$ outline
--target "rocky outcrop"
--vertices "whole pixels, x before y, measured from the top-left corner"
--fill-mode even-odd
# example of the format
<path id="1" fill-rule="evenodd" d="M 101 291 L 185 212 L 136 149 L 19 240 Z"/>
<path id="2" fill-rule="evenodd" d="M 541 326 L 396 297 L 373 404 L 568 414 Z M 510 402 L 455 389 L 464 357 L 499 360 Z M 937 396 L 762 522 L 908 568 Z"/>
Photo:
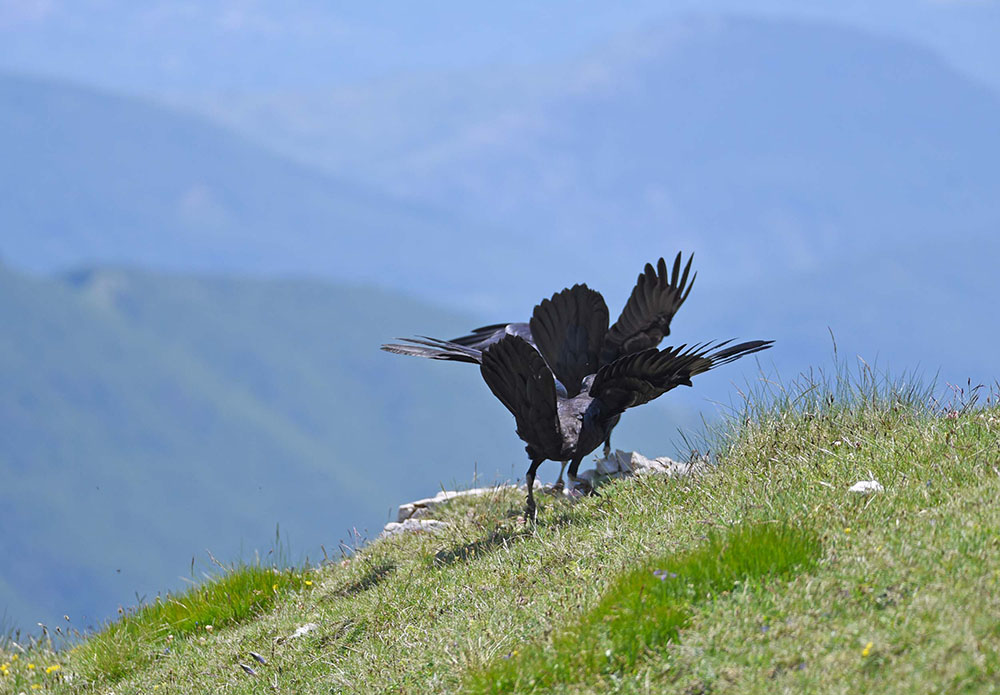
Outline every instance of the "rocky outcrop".
<path id="1" fill-rule="evenodd" d="M 680 462 L 664 457 L 650 459 L 637 452 L 626 452 L 618 450 L 606 458 L 596 461 L 594 468 L 588 469 L 579 474 L 579 478 L 596 487 L 611 480 L 640 475 L 661 475 L 670 477 L 694 474 L 704 469 L 709 465 L 706 461 Z M 426 518 L 436 506 L 461 497 L 474 497 L 492 493 L 505 488 L 527 489 L 522 485 L 506 484 L 460 491 L 442 491 L 432 497 L 422 499 L 400 505 L 397 512 L 397 521 L 386 523 L 380 537 L 406 532 L 434 531 L 447 526 L 446 522 Z M 552 484 L 543 485 L 536 480 L 535 489 L 552 490 Z M 566 487 L 563 492 L 568 496 L 574 497 L 580 494 Z"/>
<path id="2" fill-rule="evenodd" d="M 670 477 L 693 474 L 703 470 L 709 464 L 705 461 L 680 462 L 664 457 L 650 459 L 635 451 L 629 452 L 618 450 L 608 457 L 597 461 L 594 468 L 585 471 L 578 476 L 596 486 L 611 480 L 640 475 L 656 474 Z"/>
<path id="3" fill-rule="evenodd" d="M 416 519 L 410 518 L 400 522 L 390 522 L 386 524 L 380 536 L 390 536 L 405 532 L 428 531 L 435 531 L 450 525 L 445 522 L 439 520 L 429 519 Z"/>

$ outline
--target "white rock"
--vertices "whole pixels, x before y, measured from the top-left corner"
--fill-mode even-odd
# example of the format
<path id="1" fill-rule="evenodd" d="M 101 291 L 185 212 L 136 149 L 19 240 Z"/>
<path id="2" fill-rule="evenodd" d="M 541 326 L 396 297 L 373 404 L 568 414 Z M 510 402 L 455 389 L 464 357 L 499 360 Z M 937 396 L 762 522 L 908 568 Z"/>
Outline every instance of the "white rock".
<path id="1" fill-rule="evenodd" d="M 596 461 L 594 470 L 598 476 L 609 476 L 624 470 L 631 471 L 628 458 L 626 458 L 624 452 L 617 451 L 607 457 Z"/>
<path id="2" fill-rule="evenodd" d="M 314 623 L 308 623 L 302 626 L 301 626 L 294 631 L 294 633 L 289 636 L 289 639 L 294 639 L 302 637 L 315 630 L 320 626 Z"/>
<path id="3" fill-rule="evenodd" d="M 476 496 L 494 492 L 500 488 L 513 486 L 504 485 L 459 491 L 441 491 L 433 497 L 423 499 L 400 505 L 397 514 L 397 522 L 401 523 L 412 517 L 419 510 L 427 510 L 457 497 Z"/>
<path id="4" fill-rule="evenodd" d="M 649 474 L 664 475 L 669 477 L 692 474 L 702 471 L 708 464 L 703 461 L 688 463 L 675 461 L 667 457 L 661 457 L 654 459 L 650 459 L 637 452 L 628 452 L 617 450 L 611 455 L 596 462 L 594 468 L 583 472 L 577 477 L 584 479 L 593 484 L 608 479 L 615 479 L 637 475 L 645 475 Z"/>
<path id="5" fill-rule="evenodd" d="M 870 494 L 884 491 L 884 487 L 876 480 L 865 480 L 855 483 L 849 490 L 849 492 L 860 494 Z"/>
<path id="6" fill-rule="evenodd" d="M 432 532 L 450 525 L 446 522 L 432 519 L 415 519 L 411 518 L 400 522 L 390 522 L 385 525 L 380 537 L 390 536 L 406 532 Z"/>

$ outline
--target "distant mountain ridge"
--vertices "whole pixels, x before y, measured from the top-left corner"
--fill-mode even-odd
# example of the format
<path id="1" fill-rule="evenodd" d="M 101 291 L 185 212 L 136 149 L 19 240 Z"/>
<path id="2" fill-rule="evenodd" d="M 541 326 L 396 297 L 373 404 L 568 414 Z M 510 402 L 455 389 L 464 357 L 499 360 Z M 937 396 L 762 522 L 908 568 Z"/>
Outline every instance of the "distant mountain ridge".
<path id="1" fill-rule="evenodd" d="M 832 348 L 830 330 L 844 356 L 860 355 L 898 370 L 921 369 L 944 382 L 991 381 L 998 375 L 990 346 L 1000 335 L 985 317 L 987 297 L 1000 293 L 1000 280 L 991 265 L 1000 254 L 999 95 L 964 76 L 922 46 L 837 25 L 748 16 L 695 16 L 645 28 L 594 50 L 589 60 L 562 67 L 563 80 L 527 75 L 520 93 L 511 74 L 431 83 L 425 91 L 374 90 L 376 99 L 350 93 L 332 105 L 356 104 L 359 112 L 338 121 L 345 130 L 369 135 L 352 151 L 348 135 L 339 151 L 337 130 L 318 135 L 312 161 L 334 169 L 351 162 L 368 181 L 503 229 L 509 245 L 524 250 L 516 267 L 529 268 L 556 288 L 584 280 L 612 297 L 625 297 L 641 264 L 680 249 L 695 252 L 699 281 L 675 336 L 777 338 L 773 358 L 785 375 L 825 362 Z M 217 100 L 212 111 L 266 142 L 288 145 L 300 157 L 309 157 L 304 142 L 294 147 L 293 125 L 300 108 L 319 108 L 320 96 L 306 106 L 293 102 L 283 117 L 277 94 L 267 110 Z M 489 285 L 503 308 L 483 317 L 490 321 L 525 315 L 534 297 L 524 297 L 514 279 Z M 393 133 L 415 133 L 394 155 L 385 149 L 371 162 L 361 156 L 371 138 L 367 126 L 378 120 Z M 435 128 L 433 103 L 452 117 L 450 129 Z M 465 107 L 465 121 L 452 116 L 463 94 L 477 105 Z M 393 113 L 418 120 L 393 127 Z M 440 263 L 435 282 L 453 269 Z"/>
<path id="2" fill-rule="evenodd" d="M 0 147 L 5 159 L 0 178 L 7 204 L 0 207 L 0 255 L 17 267 L 49 272 L 91 262 L 139 264 L 162 269 L 308 275 L 400 288 L 426 282 L 426 272 L 412 260 L 461 253 L 464 260 L 427 292 L 439 295 L 474 286 L 488 260 L 510 258 L 510 252 L 497 238 L 438 211 L 398 199 L 281 157 L 201 118 L 141 100 L 46 80 L 0 74 Z"/>
<path id="3" fill-rule="evenodd" d="M 700 254 L 702 267 L 734 283 L 756 282 L 776 272 L 822 271 L 824 263 L 862 253 L 890 253 L 895 246 L 942 233 L 969 238 L 989 239 L 1000 224 L 1000 180 L 995 174 L 1000 148 L 994 124 L 1000 121 L 1000 97 L 968 80 L 921 47 L 848 29 L 812 23 L 742 17 L 695 16 L 625 36 L 570 72 L 562 93 L 519 114 L 478 123 L 383 169 L 384 182 L 400 193 L 467 214 L 476 213 L 511 231 L 519 242 L 539 241 L 539 255 L 576 265 L 587 262 L 591 249 L 600 246 L 602 266 L 620 268 L 639 263 L 638 254 L 669 241 Z"/>

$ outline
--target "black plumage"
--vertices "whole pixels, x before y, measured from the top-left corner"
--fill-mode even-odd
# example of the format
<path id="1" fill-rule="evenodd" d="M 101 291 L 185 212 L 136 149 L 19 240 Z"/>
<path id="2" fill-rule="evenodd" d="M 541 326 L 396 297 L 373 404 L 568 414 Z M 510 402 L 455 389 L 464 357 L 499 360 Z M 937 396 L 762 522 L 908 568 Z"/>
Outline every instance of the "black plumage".
<path id="1" fill-rule="evenodd" d="M 449 341 L 423 337 L 381 346 L 385 351 L 444 360 L 478 363 L 487 386 L 514 416 L 518 435 L 524 441 L 531 463 L 526 477 L 528 485 L 527 512 L 534 515 L 533 483 L 539 466 L 546 459 L 569 463 L 569 476 L 575 483 L 581 460 L 604 442 L 607 456 L 611 432 L 626 409 L 647 403 L 679 385 L 691 386 L 693 376 L 770 347 L 773 341 L 752 341 L 731 345 L 731 341 L 656 349 L 657 344 L 670 333 L 670 321 L 689 294 L 695 276 L 690 274 L 691 258 L 682 269 L 679 253 L 669 273 L 662 257 L 655 268 L 647 264 L 618 320 L 609 328 L 609 312 L 602 296 L 582 283 L 561 291 L 536 305 L 529 323 L 491 324 Z"/>
<path id="2" fill-rule="evenodd" d="M 575 483 L 581 460 L 605 441 L 625 410 L 649 402 L 679 385 L 691 385 L 694 376 L 739 358 L 771 347 L 772 341 L 751 341 L 729 346 L 730 341 L 663 349 L 649 348 L 623 356 L 587 373 L 594 356 L 592 346 L 601 344 L 606 334 L 606 308 L 584 284 L 562 291 L 537 307 L 531 323 L 535 337 L 547 336 L 534 347 L 518 335 L 505 335 L 482 352 L 481 373 L 489 388 L 515 417 L 518 436 L 524 441 L 531 463 L 526 478 L 528 488 L 527 513 L 534 515 L 533 484 L 538 467 L 544 460 L 570 462 L 569 477 Z M 564 377 L 565 394 L 556 393 L 553 364 Z"/>
<path id="3" fill-rule="evenodd" d="M 482 352 L 508 335 L 518 336 L 540 351 L 554 374 L 557 393 L 563 397 L 577 395 L 566 384 L 578 384 L 583 377 L 622 356 L 658 345 L 670 332 L 670 322 L 690 292 L 697 273 L 691 274 L 692 255 L 682 267 L 682 254 L 678 252 L 669 271 L 665 260 L 661 257 L 654 266 L 646 263 L 617 321 L 608 329 L 608 310 L 602 296 L 584 285 L 579 295 L 563 289 L 574 302 L 555 304 L 555 298 L 543 301 L 536 307 L 530 322 L 499 323 L 478 328 L 466 335 L 447 340 L 425 337 L 399 339 L 403 342 L 383 345 L 381 349 L 394 353 L 440 360 L 482 364 Z M 588 326 L 588 344 L 580 343 L 581 328 L 574 318 L 585 314 L 593 321 L 603 325 Z M 555 345 L 561 350 L 586 353 L 588 359 L 581 364 L 574 356 L 560 354 Z M 604 444 L 605 457 L 610 454 L 611 426 Z M 552 330 L 566 330 L 574 335 L 552 335 Z M 552 314 L 556 311 L 567 312 L 563 318 Z M 571 362 L 574 366 L 572 371 L 567 371 Z"/>

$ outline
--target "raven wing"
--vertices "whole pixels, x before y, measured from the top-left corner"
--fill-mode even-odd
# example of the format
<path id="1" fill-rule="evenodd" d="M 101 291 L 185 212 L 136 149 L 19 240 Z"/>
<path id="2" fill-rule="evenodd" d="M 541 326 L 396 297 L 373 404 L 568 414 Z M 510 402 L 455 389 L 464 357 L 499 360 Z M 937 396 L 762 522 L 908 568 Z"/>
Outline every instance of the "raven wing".
<path id="1" fill-rule="evenodd" d="M 478 364 L 482 362 L 482 354 L 480 350 L 453 342 L 425 337 L 419 338 L 396 338 L 403 343 L 383 344 L 380 349 L 390 353 L 422 357 L 439 360 L 464 362 Z"/>
<path id="2" fill-rule="evenodd" d="M 601 350 L 608 328 L 609 316 L 606 304 L 601 294 L 582 283 L 555 294 L 535 307 L 529 326 L 537 348 L 556 377 L 565 386 L 568 398 L 577 395 L 580 391 L 583 378 L 598 371 Z"/>
<path id="3" fill-rule="evenodd" d="M 655 347 L 670 333 L 669 327 L 672 319 L 689 294 L 697 273 L 691 276 L 688 282 L 693 254 L 681 271 L 681 253 L 677 253 L 670 274 L 664 259 L 660 258 L 655 269 L 651 264 L 646 264 L 620 316 L 608 332 L 601 353 L 601 364 L 605 365 L 624 355 Z"/>
<path id="4" fill-rule="evenodd" d="M 454 338 L 447 342 L 481 350 L 485 350 L 490 345 L 498 341 L 506 335 L 517 335 L 523 338 L 529 343 L 534 344 L 529 325 L 523 322 L 493 324 L 474 329 L 470 334 Z"/>
<path id="5" fill-rule="evenodd" d="M 481 372 L 485 382 L 493 393 L 515 417 L 518 436 L 528 444 L 529 454 L 534 458 L 536 453 L 546 458 L 558 454 L 562 447 L 562 440 L 558 424 L 556 393 L 553 376 L 539 353 L 523 339 L 517 336 L 506 336 L 483 352 Z"/>
<path id="6" fill-rule="evenodd" d="M 645 403 L 680 385 L 692 386 L 691 378 L 696 375 L 743 357 L 770 348 L 774 341 L 757 341 L 741 343 L 727 347 L 730 341 L 721 343 L 674 347 L 659 350 L 652 348 L 620 358 L 614 362 L 601 368 L 595 377 L 589 392 L 590 396 L 601 402 L 607 415 L 612 415 Z"/>

